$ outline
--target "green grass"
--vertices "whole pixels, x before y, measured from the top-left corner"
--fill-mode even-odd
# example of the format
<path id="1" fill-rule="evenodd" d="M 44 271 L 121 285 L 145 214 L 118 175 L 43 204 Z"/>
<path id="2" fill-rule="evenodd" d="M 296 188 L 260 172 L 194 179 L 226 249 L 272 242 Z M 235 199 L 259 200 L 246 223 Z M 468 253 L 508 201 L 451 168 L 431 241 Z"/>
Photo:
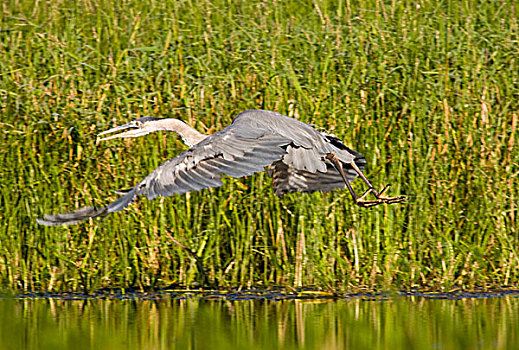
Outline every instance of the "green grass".
<path id="1" fill-rule="evenodd" d="M 195 263 L 170 237 L 190 246 L 203 261 L 209 277 L 220 286 L 305 286 L 339 290 L 431 288 L 438 289 L 517 286 L 519 274 L 519 155 L 517 139 L 519 112 L 519 7 L 512 2 L 490 1 L 391 2 L 387 1 L 240 2 L 228 1 L 55 1 L 49 3 L 7 0 L 0 11 L 0 122 L 1 154 L 0 286 L 11 290 L 92 290 L 104 287 L 136 287 L 197 284 L 201 278 Z M 238 112 L 253 108 L 274 110 L 330 130 L 368 158 L 367 175 L 377 186 L 392 183 L 391 193 L 408 195 L 409 203 L 365 209 L 354 206 L 347 192 L 291 194 L 279 199 L 272 194 L 270 179 L 263 173 L 246 179 L 225 179 L 225 187 L 149 201 L 142 199 L 126 210 L 99 221 L 67 227 L 41 227 L 34 221 L 44 213 L 68 211 L 86 205 L 102 205 L 117 197 L 113 190 L 132 187 L 163 161 L 186 149 L 173 134 L 154 134 L 141 139 L 95 143 L 97 133 L 143 115 L 178 117 L 203 132 L 214 132 L 229 124 Z M 364 188 L 358 179 L 354 184 L 359 192 Z"/>

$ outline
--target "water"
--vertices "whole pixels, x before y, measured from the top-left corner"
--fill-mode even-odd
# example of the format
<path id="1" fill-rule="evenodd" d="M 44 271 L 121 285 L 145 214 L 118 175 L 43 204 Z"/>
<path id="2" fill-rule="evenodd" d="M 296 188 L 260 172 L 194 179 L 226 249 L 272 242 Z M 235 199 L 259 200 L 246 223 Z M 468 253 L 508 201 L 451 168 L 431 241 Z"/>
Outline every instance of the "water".
<path id="1" fill-rule="evenodd" d="M 160 298 L 145 299 L 100 298 L 69 300 L 65 298 L 0 298 L 0 349 L 248 349 L 439 349 L 519 349 L 519 293 L 497 296 L 482 294 L 452 298 L 424 296 L 361 296 L 333 301 L 316 299 L 302 300 L 278 300 L 262 299 L 228 300 L 208 297 Z"/>

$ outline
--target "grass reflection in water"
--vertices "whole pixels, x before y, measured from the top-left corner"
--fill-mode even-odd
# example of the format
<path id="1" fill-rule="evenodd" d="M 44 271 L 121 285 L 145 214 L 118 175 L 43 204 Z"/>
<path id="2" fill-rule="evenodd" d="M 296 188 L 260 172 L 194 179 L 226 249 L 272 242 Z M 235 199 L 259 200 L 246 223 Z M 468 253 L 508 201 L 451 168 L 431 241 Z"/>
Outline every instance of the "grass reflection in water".
<path id="1" fill-rule="evenodd" d="M 68 300 L 48 298 L 42 299 L 0 299 L 0 334 L 7 335 L 0 338 L 0 349 L 106 349 L 171 349 L 257 349 L 264 348 L 359 349 L 406 348 L 421 349 L 510 348 L 519 343 L 519 308 L 516 293 L 498 298 L 434 299 L 417 296 L 407 297 L 358 297 L 333 301 L 313 300 L 226 300 L 210 301 L 198 298 L 151 300 L 127 299 L 96 299 Z"/>

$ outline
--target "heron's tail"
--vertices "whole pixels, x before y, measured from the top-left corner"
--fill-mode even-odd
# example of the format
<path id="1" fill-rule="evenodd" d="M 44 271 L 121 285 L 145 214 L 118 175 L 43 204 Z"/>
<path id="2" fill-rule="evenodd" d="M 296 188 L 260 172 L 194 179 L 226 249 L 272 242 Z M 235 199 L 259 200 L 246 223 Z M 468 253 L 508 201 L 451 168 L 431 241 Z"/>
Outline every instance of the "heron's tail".
<path id="1" fill-rule="evenodd" d="M 137 194 L 137 190 L 138 186 L 135 187 L 123 196 L 103 208 L 84 207 L 72 212 L 56 214 L 45 214 L 43 219 L 38 219 L 36 220 L 39 224 L 48 226 L 69 225 L 75 224 L 91 218 L 102 218 L 113 212 L 120 211 L 134 201 Z"/>

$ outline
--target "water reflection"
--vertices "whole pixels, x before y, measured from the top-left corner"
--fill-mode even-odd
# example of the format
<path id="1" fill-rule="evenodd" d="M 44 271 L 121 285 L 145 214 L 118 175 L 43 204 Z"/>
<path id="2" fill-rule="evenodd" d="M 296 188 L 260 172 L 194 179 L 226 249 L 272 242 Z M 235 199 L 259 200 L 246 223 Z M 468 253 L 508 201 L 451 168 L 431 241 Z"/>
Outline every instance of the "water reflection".
<path id="1" fill-rule="evenodd" d="M 270 300 L 227 301 L 223 300 L 211 301 L 194 298 L 181 300 L 126 300 L 110 299 L 98 300 L 20 299 L 0 299 L 0 349 L 201 349 L 261 349 L 265 348 L 354 349 L 442 349 L 513 348 L 519 344 L 519 308 L 517 294 L 498 298 L 447 300 L 438 300 L 419 297 L 394 297 L 387 299 L 373 299 L 357 298 L 335 301 Z"/>

